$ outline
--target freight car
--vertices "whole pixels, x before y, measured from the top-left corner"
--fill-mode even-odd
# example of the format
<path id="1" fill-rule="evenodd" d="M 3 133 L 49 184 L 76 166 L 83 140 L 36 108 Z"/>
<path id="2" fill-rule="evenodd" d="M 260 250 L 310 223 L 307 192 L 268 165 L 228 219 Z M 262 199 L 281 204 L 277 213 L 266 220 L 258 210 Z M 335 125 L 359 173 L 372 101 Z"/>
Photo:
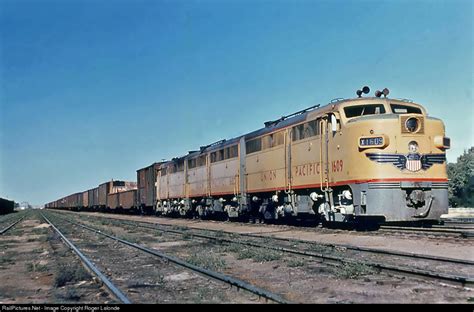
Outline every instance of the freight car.
<path id="1" fill-rule="evenodd" d="M 0 215 L 11 213 L 14 211 L 14 201 L 12 201 L 2 198 L 0 198 Z"/>
<path id="2" fill-rule="evenodd" d="M 162 162 L 159 162 L 138 170 L 137 171 L 137 195 L 138 205 L 141 211 L 145 213 L 149 213 L 154 211 L 156 202 L 156 181 L 158 169 L 159 169 Z"/>
<path id="3" fill-rule="evenodd" d="M 423 106 L 408 100 L 387 98 L 388 89 L 376 92 L 374 97 L 361 97 L 370 91 L 367 86 L 357 92 L 358 98 L 335 100 L 323 107 L 317 105 L 276 120 L 265 122 L 264 127 L 253 132 L 230 139 L 222 140 L 166 162 L 155 163 L 137 171 L 138 189 L 131 196 L 141 211 L 153 211 L 162 215 L 175 215 L 206 218 L 215 217 L 269 220 L 303 218 L 314 218 L 326 222 L 349 222 L 362 223 L 368 221 L 386 222 L 425 221 L 436 222 L 448 209 L 447 191 L 446 150 L 450 148 L 450 140 L 446 136 L 443 122 L 439 119 L 429 116 Z M 114 193 L 110 188 L 101 193 L 102 185 L 97 188 L 98 205 L 93 191 L 88 193 L 89 209 L 102 208 L 108 195 Z M 63 207 L 63 203 L 53 202 L 50 206 Z M 121 202 L 119 197 L 113 203 Z"/>
<path id="4" fill-rule="evenodd" d="M 80 210 L 105 211 L 112 209 L 117 209 L 138 210 L 138 203 L 136 193 L 137 183 L 129 181 L 112 180 L 101 184 L 97 187 L 89 190 L 73 194 L 52 202 L 46 204 L 45 208 L 57 209 Z M 119 194 L 124 193 L 122 197 L 122 202 L 120 202 Z M 135 194 L 129 194 L 130 191 L 134 192 Z"/>

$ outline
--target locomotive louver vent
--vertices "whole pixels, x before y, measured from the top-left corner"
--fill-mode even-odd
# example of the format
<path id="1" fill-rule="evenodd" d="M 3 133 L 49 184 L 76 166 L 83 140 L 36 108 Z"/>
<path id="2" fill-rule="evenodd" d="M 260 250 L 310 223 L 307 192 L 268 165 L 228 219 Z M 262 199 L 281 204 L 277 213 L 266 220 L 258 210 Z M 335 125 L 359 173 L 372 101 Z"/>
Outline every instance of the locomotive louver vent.
<path id="1" fill-rule="evenodd" d="M 424 117 L 418 116 L 415 117 L 419 120 L 419 125 L 417 131 L 413 132 L 411 132 L 407 129 L 406 124 L 407 119 L 412 118 L 414 117 L 412 116 L 400 116 L 400 118 L 401 124 L 400 122 L 401 129 L 401 133 L 404 134 L 424 134 Z"/>

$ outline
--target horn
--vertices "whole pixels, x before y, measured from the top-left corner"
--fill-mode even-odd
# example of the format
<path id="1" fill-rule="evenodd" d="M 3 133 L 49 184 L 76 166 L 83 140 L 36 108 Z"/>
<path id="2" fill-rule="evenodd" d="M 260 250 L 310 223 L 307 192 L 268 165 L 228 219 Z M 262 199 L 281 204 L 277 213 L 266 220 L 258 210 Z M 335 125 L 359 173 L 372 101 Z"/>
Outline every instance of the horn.
<path id="1" fill-rule="evenodd" d="M 356 93 L 358 96 L 360 98 L 362 94 L 362 91 L 361 90 L 357 90 Z"/>
<path id="2" fill-rule="evenodd" d="M 385 98 L 386 97 L 387 97 L 389 93 L 389 89 L 385 88 L 384 88 L 382 92 Z"/>
<path id="3" fill-rule="evenodd" d="M 368 86 L 364 86 L 362 89 L 362 91 L 364 94 L 368 94 L 370 92 L 370 88 Z"/>
<path id="4" fill-rule="evenodd" d="M 381 97 L 382 93 L 382 92 L 378 90 L 375 92 L 375 96 L 377 97 Z"/>

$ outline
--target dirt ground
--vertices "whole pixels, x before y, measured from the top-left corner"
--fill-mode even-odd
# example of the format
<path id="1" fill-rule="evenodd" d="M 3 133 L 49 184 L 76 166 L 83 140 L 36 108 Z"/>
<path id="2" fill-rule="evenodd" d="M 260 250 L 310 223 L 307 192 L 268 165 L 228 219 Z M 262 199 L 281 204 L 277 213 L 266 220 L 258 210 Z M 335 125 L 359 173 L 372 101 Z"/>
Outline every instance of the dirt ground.
<path id="1" fill-rule="evenodd" d="M 385 274 L 363 266 L 350 267 L 335 267 L 313 258 L 283 254 L 278 252 L 244 247 L 240 245 L 217 244 L 206 240 L 193 238 L 191 234 L 187 237 L 172 234 L 162 233 L 158 236 L 155 230 L 140 229 L 115 222 L 104 224 L 93 219 L 81 216 L 81 221 L 93 226 L 103 226 L 116 233 L 125 230 L 128 237 L 147 246 L 179 257 L 193 262 L 197 265 L 210 267 L 224 273 L 241 279 L 279 294 L 292 302 L 307 303 L 468 303 L 473 299 L 474 295 L 473 289 L 469 288 L 444 284 L 437 281 L 428 281 L 415 278 Z"/>
<path id="2" fill-rule="evenodd" d="M 363 265 L 348 265 L 338 266 L 309 257 L 292 255 L 235 244 L 219 243 L 186 235 L 179 235 L 131 226 L 80 213 L 74 219 L 130 241 L 173 255 L 196 265 L 223 273 L 276 293 L 291 302 L 306 303 L 474 303 L 474 289 L 467 287 L 455 286 L 442 283 L 380 272 Z M 0 238 L 0 303 L 118 303 L 80 264 L 78 259 L 37 215 L 31 215 Z M 64 233 L 135 303 L 266 303 L 267 301 L 245 291 L 236 289 L 108 239 L 70 225 L 59 219 L 55 221 Z M 359 234 L 334 235 L 284 227 L 250 225 L 236 223 L 123 216 L 119 218 L 142 220 L 200 228 L 297 238 L 312 241 L 333 242 L 388 249 L 472 259 L 471 243 L 462 244 L 420 239 L 417 243 L 409 239 L 396 238 L 389 240 L 370 235 Z"/>
<path id="3" fill-rule="evenodd" d="M 258 234 L 262 236 L 271 236 L 283 238 L 291 238 L 323 243 L 338 244 L 346 244 L 361 247 L 383 249 L 392 251 L 411 252 L 415 252 L 421 254 L 467 260 L 474 260 L 474 239 L 458 239 L 450 241 L 443 241 L 431 238 L 423 238 L 418 236 L 415 238 L 410 238 L 379 236 L 362 232 L 337 231 L 337 233 L 316 229 L 299 229 L 295 227 L 286 227 L 267 225 L 264 226 L 231 222 L 223 222 L 199 220 L 164 218 L 137 216 L 115 215 L 106 214 L 105 216 L 151 222 L 161 224 L 181 225 L 193 228 L 229 231 L 229 232 Z M 95 213 L 82 213 L 93 215 Z"/>
<path id="4" fill-rule="evenodd" d="M 49 229 L 49 225 L 40 221 L 36 216 L 31 216 L 18 224 L 12 229 L 0 237 L 0 304 L 31 303 L 75 303 L 79 302 L 92 303 L 110 303 L 115 302 L 103 288 L 98 285 L 79 263 L 78 259 Z M 70 272 L 71 277 L 64 273 Z"/>

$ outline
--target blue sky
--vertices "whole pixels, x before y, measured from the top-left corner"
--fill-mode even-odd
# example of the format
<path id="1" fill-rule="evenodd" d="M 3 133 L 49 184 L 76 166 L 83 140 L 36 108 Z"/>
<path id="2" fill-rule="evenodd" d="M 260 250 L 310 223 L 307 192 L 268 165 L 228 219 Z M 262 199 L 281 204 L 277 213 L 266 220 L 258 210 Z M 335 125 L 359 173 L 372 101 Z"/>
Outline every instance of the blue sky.
<path id="1" fill-rule="evenodd" d="M 354 98 L 356 89 L 367 84 L 374 90 L 389 87 L 393 98 L 409 98 L 425 105 L 430 115 L 444 119 L 453 147 L 448 153 L 448 160 L 452 162 L 467 148 L 474 145 L 473 124 L 473 1 L 273 1 L 222 0 L 208 1 L 55 0 L 0 0 L 0 196 L 40 204 L 74 192 L 91 188 L 108 179 L 136 180 L 136 170 L 161 159 L 181 155 L 202 145 L 260 128 L 264 122 L 318 103 L 324 104 L 337 97 Z"/>

